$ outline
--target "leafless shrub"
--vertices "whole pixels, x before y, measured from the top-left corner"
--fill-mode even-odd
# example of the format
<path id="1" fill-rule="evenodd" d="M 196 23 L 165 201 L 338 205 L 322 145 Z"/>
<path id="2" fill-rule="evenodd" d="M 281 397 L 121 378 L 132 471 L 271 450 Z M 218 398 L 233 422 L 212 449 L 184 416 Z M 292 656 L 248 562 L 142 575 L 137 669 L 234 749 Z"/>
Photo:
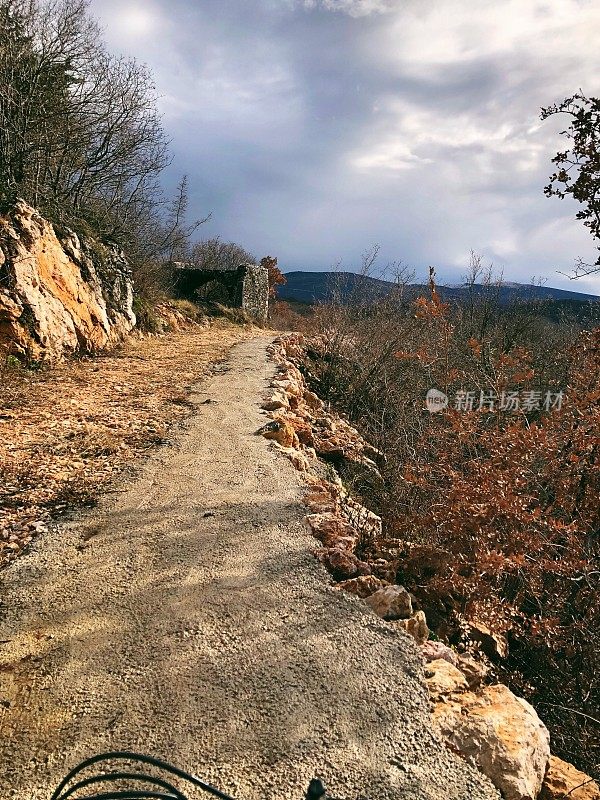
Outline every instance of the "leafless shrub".
<path id="1" fill-rule="evenodd" d="M 534 703 L 551 730 L 557 752 L 595 775 L 598 759 L 596 714 L 600 690 L 597 661 L 600 632 L 598 549 L 598 479 L 597 448 L 598 334 L 580 333 L 576 322 L 549 318 L 542 306 L 525 303 L 501 306 L 499 295 L 500 282 L 475 254 L 468 272 L 466 304 L 443 303 L 432 278 L 428 293 L 415 301 L 408 286 L 374 300 L 361 293 L 353 303 L 346 296 L 317 309 L 307 371 L 320 395 L 348 415 L 367 438 L 385 454 L 380 467 L 384 482 L 370 493 L 370 506 L 384 518 L 383 537 L 361 541 L 361 556 L 368 559 L 383 551 L 400 556 L 398 580 L 416 594 L 435 629 L 455 644 L 462 641 L 461 619 L 477 617 L 511 639 L 510 657 L 501 667 L 503 679 Z M 498 392 L 504 388 L 533 391 L 570 387 L 570 402 L 563 414 L 457 413 L 429 414 L 424 403 L 427 390 L 434 387 L 453 397 L 459 389 Z"/>

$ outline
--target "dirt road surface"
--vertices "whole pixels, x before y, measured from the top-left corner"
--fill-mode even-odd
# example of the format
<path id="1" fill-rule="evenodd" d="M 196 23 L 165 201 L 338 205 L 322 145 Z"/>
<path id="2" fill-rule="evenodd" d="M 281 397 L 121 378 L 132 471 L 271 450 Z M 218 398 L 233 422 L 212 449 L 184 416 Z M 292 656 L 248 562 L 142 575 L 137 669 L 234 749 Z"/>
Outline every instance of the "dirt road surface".
<path id="1" fill-rule="evenodd" d="M 116 500 L 104 501 L 97 510 L 40 537 L 32 550 L 2 573 L 0 644 L 0 798 L 47 800 L 60 777 L 81 758 L 107 749 L 131 749 L 163 757 L 198 774 L 239 798 L 301 799 L 309 779 L 318 773 L 338 798 L 484 799 L 499 797 L 483 777 L 445 749 L 431 731 L 420 663 L 411 639 L 379 619 L 359 599 L 329 588 L 327 575 L 310 553 L 315 544 L 304 525 L 300 483 L 290 464 L 253 432 L 265 421 L 259 410 L 260 397 L 273 373 L 262 336 L 235 346 L 227 365 L 199 384 L 192 395 L 197 412 L 175 445 L 157 450 Z"/>

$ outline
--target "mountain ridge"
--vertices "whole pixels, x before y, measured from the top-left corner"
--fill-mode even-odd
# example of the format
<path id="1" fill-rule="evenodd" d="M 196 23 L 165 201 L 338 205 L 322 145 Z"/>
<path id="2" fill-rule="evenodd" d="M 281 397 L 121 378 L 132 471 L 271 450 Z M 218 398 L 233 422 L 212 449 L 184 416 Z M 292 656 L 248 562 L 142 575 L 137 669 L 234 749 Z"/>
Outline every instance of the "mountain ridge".
<path id="1" fill-rule="evenodd" d="M 277 288 L 280 299 L 306 303 L 325 302 L 337 296 L 344 302 L 349 302 L 357 291 L 361 299 L 369 295 L 374 299 L 386 296 L 396 285 L 391 281 L 350 272 L 309 272 L 297 270 L 284 273 L 287 283 Z M 472 287 L 460 286 L 439 286 L 438 291 L 443 300 L 448 301 L 465 299 L 471 290 L 478 295 L 498 289 L 500 303 L 507 304 L 516 301 L 546 300 L 575 301 L 583 303 L 600 302 L 600 296 L 551 287 L 510 282 L 490 287 L 476 284 Z M 428 291 L 427 284 L 407 284 L 405 290 L 409 297 Z"/>

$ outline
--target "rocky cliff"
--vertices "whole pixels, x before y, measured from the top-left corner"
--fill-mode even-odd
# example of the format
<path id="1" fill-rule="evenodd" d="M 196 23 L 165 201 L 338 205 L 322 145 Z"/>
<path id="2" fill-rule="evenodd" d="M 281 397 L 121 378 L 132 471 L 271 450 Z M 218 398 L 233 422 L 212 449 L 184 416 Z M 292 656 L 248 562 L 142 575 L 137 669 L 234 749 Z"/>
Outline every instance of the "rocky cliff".
<path id="1" fill-rule="evenodd" d="M 73 352 L 93 353 L 106 348 L 118 341 L 135 325 L 132 282 L 129 266 L 122 252 L 115 246 L 107 246 L 95 240 L 81 237 L 69 230 L 59 230 L 23 201 L 18 201 L 10 213 L 0 217 L 0 352 L 36 361 L 51 361 Z"/>

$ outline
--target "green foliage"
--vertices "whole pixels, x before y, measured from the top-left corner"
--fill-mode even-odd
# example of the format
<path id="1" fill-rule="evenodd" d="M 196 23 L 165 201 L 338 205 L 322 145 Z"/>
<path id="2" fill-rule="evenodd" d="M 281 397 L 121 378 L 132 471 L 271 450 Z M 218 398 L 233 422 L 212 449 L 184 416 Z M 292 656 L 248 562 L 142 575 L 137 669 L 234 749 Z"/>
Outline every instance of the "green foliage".
<path id="1" fill-rule="evenodd" d="M 163 332 L 163 326 L 162 322 L 154 310 L 152 303 L 142 296 L 136 295 L 133 301 L 133 309 L 137 322 L 137 327 L 141 330 L 148 333 L 159 333 Z"/>
<path id="2" fill-rule="evenodd" d="M 23 365 L 22 364 L 19 358 L 11 354 L 6 356 L 5 363 L 5 367 L 10 370 L 21 369 Z"/>
<path id="3" fill-rule="evenodd" d="M 560 133 L 569 140 L 570 146 L 567 150 L 558 152 L 552 161 L 556 166 L 556 170 L 550 177 L 550 183 L 543 189 L 547 197 L 556 196 L 561 199 L 570 196 L 582 206 L 576 215 L 590 231 L 595 240 L 600 242 L 600 99 L 593 97 L 588 98 L 581 93 L 577 93 L 559 103 L 542 109 L 541 116 L 542 121 L 554 115 L 567 115 L 569 122 L 568 127 Z M 600 255 L 593 265 L 587 264 L 579 260 L 576 266 L 575 277 L 600 270 Z"/>
<path id="4" fill-rule="evenodd" d="M 37 372 L 43 369 L 44 366 L 42 362 L 32 357 L 30 353 L 27 352 L 20 356 L 9 353 L 5 356 L 3 366 L 7 371 L 24 373 L 27 372 Z"/>

